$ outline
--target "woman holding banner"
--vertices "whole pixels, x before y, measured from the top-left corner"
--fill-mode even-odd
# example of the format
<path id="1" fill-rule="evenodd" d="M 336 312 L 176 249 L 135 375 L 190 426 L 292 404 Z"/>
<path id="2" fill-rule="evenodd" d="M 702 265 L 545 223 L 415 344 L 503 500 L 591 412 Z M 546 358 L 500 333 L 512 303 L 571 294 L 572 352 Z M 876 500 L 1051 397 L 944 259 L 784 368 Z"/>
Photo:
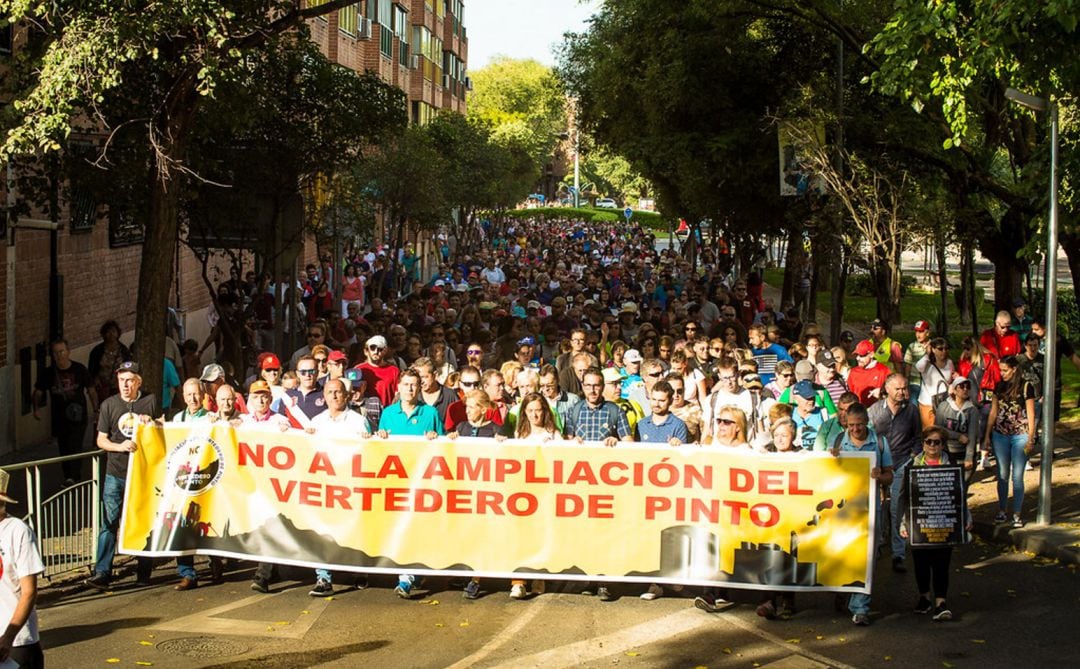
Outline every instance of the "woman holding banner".
<path id="1" fill-rule="evenodd" d="M 499 433 L 500 427 L 489 419 L 490 412 L 495 406 L 485 391 L 477 389 L 467 392 L 464 397 L 465 409 L 467 418 L 455 427 L 455 432 L 449 435 L 452 439 L 458 436 L 487 439 L 495 438 L 501 441 L 506 438 Z M 463 595 L 467 599 L 477 599 L 481 596 L 480 579 L 474 577 L 466 584 Z M 524 599 L 527 595 L 524 580 L 513 580 L 510 595 L 511 599 Z M 547 421 L 551 423 L 551 428 L 554 432 L 553 419 L 544 399 L 535 393 L 529 396 L 539 398 Z M 532 424 L 533 420 L 528 414 L 528 406 L 523 402 L 522 410 L 526 417 L 519 417 L 518 424 L 519 430 L 523 424 Z M 538 427 L 537 434 L 541 434 L 542 430 Z"/>
<path id="2" fill-rule="evenodd" d="M 712 444 L 732 448 L 751 450 L 747 438 L 747 421 L 745 413 L 739 408 L 733 405 L 726 405 L 719 408 L 715 421 Z"/>
<path id="3" fill-rule="evenodd" d="M 526 395 L 522 398 L 520 413 L 516 425 L 515 438 L 530 443 L 545 443 L 560 437 L 555 425 L 554 417 L 547 401 L 541 394 L 533 392 Z"/>
<path id="4" fill-rule="evenodd" d="M 928 547 L 912 545 L 912 554 L 919 597 L 914 609 L 917 614 L 933 613 L 933 621 L 947 621 L 952 619 L 952 614 L 947 604 L 947 593 L 952 547 L 948 545 Z M 923 429 L 923 451 L 913 458 L 911 466 L 906 469 L 904 484 L 900 490 L 899 507 L 904 515 L 899 530 L 901 536 L 907 540 L 912 520 L 909 515 L 909 493 L 912 469 L 954 464 L 945 448 L 949 434 L 943 427 L 931 426 Z M 964 505 L 964 520 L 965 532 L 970 530 L 972 525 L 970 514 Z M 933 594 L 931 601 L 931 585 Z"/>

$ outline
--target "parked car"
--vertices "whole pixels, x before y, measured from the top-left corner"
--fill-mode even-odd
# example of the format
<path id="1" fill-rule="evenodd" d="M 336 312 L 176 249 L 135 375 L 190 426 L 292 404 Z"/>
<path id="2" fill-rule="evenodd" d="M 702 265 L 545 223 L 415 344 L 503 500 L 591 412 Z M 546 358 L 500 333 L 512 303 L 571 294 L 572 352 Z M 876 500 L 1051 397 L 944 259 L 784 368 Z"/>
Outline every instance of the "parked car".
<path id="1" fill-rule="evenodd" d="M 618 206 L 614 199 L 610 198 L 599 198 L 596 200 L 595 207 L 598 208 L 613 209 L 617 209 Z"/>

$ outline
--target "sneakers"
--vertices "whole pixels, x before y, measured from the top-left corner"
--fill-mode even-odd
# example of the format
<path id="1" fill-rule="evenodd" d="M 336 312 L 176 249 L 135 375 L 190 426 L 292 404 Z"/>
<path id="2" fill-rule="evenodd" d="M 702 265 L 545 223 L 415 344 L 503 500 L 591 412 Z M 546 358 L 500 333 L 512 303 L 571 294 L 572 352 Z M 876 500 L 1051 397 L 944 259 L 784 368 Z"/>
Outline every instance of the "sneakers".
<path id="1" fill-rule="evenodd" d="M 870 619 L 867 613 L 855 613 L 852 618 L 852 622 L 857 626 L 870 626 Z"/>
<path id="2" fill-rule="evenodd" d="M 984 471 L 991 469 L 991 465 L 989 455 L 988 453 L 984 452 L 982 455 L 979 465 L 979 468 Z"/>
<path id="3" fill-rule="evenodd" d="M 83 581 L 85 585 L 95 589 L 103 591 L 109 588 L 110 582 L 109 575 L 97 573 Z"/>
<path id="4" fill-rule="evenodd" d="M 1003 509 L 994 516 L 994 523 L 1002 523 L 1006 522 L 1008 518 L 1006 513 Z"/>
<path id="5" fill-rule="evenodd" d="M 313 597 L 327 597 L 333 595 L 334 591 L 330 581 L 323 579 L 318 579 L 314 587 L 309 591 L 309 595 Z"/>
<path id="6" fill-rule="evenodd" d="M 267 579 L 256 577 L 252 582 L 250 586 L 251 590 L 265 594 L 269 592 L 269 582 Z"/>
<path id="7" fill-rule="evenodd" d="M 411 590 L 412 584 L 406 581 L 399 581 L 393 592 L 399 597 L 403 599 L 411 599 Z"/>
<path id="8" fill-rule="evenodd" d="M 892 570 L 896 573 L 906 573 L 907 569 L 904 565 L 904 558 L 900 556 L 895 556 L 892 560 Z"/>
<path id="9" fill-rule="evenodd" d="M 770 620 L 776 619 L 777 613 L 774 603 L 770 600 L 762 603 L 757 607 L 756 612 L 758 616 Z"/>
<path id="10" fill-rule="evenodd" d="M 520 584 L 513 584 L 510 591 L 509 596 L 511 599 L 520 600 L 524 599 L 528 596 L 524 585 Z"/>
<path id="11" fill-rule="evenodd" d="M 650 584 L 649 588 L 639 596 L 641 600 L 651 601 L 663 596 L 664 592 L 662 587 L 657 584 Z"/>
<path id="12" fill-rule="evenodd" d="M 919 614 L 925 614 L 930 613 L 933 609 L 933 604 L 928 598 L 920 596 L 914 608 L 914 613 Z"/>
<path id="13" fill-rule="evenodd" d="M 476 600 L 480 595 L 480 581 L 473 579 L 467 583 L 464 589 L 463 595 L 465 599 Z"/>
<path id="14" fill-rule="evenodd" d="M 1024 522 L 1019 514 L 1014 514 L 1012 518 L 1012 528 L 1020 528 L 1024 527 Z"/>
<path id="15" fill-rule="evenodd" d="M 614 597 L 606 586 L 599 586 L 597 589 L 597 596 L 600 601 L 607 602 L 613 601 Z"/>
<path id="16" fill-rule="evenodd" d="M 952 620 L 952 613 L 948 608 L 946 602 L 942 602 L 936 606 L 934 610 L 933 621 L 947 621 Z"/>
<path id="17" fill-rule="evenodd" d="M 729 601 L 720 596 L 715 596 L 709 593 L 706 593 L 694 599 L 694 606 L 699 609 L 711 613 L 720 612 L 726 605 L 730 603 Z"/>

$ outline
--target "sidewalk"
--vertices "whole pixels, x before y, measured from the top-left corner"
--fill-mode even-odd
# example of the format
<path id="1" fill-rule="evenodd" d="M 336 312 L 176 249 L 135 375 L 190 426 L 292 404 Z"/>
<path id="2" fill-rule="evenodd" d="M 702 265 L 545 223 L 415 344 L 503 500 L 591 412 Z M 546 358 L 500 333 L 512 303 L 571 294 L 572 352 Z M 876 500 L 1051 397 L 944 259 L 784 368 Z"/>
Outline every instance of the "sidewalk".
<path id="1" fill-rule="evenodd" d="M 1080 564 L 1080 423 L 1065 424 L 1059 422 L 1055 440 L 1055 455 L 1052 479 L 1051 502 L 1051 526 L 1035 525 L 1037 515 L 1039 480 L 1039 464 L 1037 460 L 1033 464 L 1034 469 L 1025 473 L 1025 493 L 1022 517 L 1028 523 L 1024 528 L 1014 529 L 1008 524 L 995 524 L 992 520 L 998 509 L 995 471 L 977 471 L 969 490 L 968 502 L 974 521 L 973 533 L 982 539 L 996 543 L 1012 545 L 1021 551 L 1035 554 L 1067 564 Z M 818 309 L 815 321 L 827 334 L 831 320 L 828 313 Z M 762 294 L 780 304 L 780 289 L 766 283 Z M 867 333 L 844 322 L 842 329 L 853 330 L 857 340 L 867 337 Z"/>
<path id="2" fill-rule="evenodd" d="M 1039 481 L 1039 461 L 1032 462 L 1034 470 L 1025 473 L 1025 492 L 1022 517 L 1028 524 L 1024 528 L 1014 529 L 1008 524 L 995 524 L 992 520 L 998 509 L 996 482 L 993 471 L 977 472 L 969 490 L 968 502 L 974 521 L 973 533 L 988 541 L 1013 545 L 1019 550 L 1073 565 L 1080 564 L 1080 424 L 1059 424 L 1055 442 L 1051 496 L 1051 525 L 1036 525 Z"/>

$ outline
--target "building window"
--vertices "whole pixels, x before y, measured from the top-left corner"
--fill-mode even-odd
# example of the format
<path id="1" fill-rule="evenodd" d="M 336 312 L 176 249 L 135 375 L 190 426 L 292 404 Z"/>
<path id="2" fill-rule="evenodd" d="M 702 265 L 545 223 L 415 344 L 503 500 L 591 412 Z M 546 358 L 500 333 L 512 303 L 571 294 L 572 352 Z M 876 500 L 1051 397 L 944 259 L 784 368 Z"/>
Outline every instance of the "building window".
<path id="1" fill-rule="evenodd" d="M 391 0 L 377 0 L 377 15 L 375 19 L 380 26 L 380 53 L 387 58 L 393 58 L 393 42 L 394 38 L 392 4 Z"/>
<path id="2" fill-rule="evenodd" d="M 307 0 L 307 7 L 317 7 L 326 4 L 329 0 Z M 317 19 L 325 22 L 327 19 L 326 14 L 316 17 Z"/>
<path id="3" fill-rule="evenodd" d="M 392 13 L 394 34 L 397 38 L 399 43 L 399 63 L 404 66 L 408 66 L 410 55 L 409 40 L 410 26 L 408 20 L 408 14 L 406 9 L 400 5 L 394 4 Z"/>
<path id="4" fill-rule="evenodd" d="M 356 35 L 358 30 L 359 12 L 359 5 L 355 4 L 341 8 L 338 14 L 339 20 L 338 24 L 340 30 L 350 35 Z"/>

